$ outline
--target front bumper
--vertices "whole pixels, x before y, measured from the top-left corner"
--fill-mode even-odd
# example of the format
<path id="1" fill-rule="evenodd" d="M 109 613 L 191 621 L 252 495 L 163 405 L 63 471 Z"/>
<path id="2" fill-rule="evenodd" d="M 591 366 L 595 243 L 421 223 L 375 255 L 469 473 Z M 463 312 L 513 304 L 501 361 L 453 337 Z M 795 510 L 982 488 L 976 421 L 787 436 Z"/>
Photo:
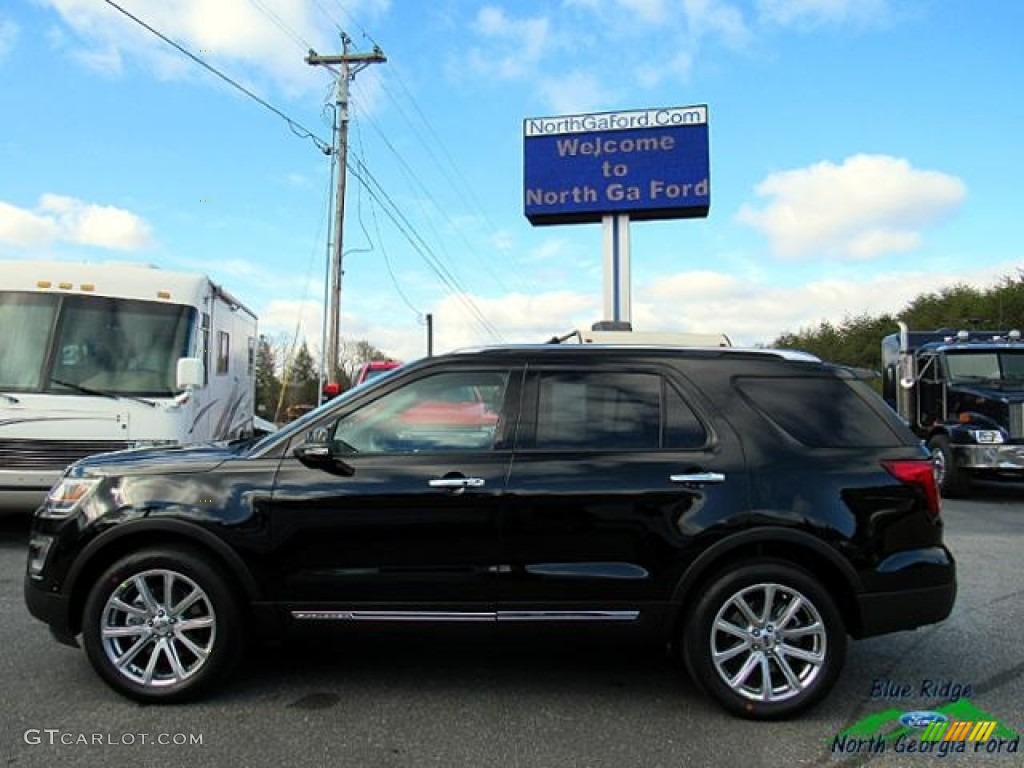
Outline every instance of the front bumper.
<path id="1" fill-rule="evenodd" d="M 75 647 L 78 645 L 75 636 L 77 634 L 70 621 L 70 601 L 66 594 L 46 591 L 41 583 L 26 574 L 24 584 L 24 597 L 26 605 L 31 615 L 48 625 L 53 636 L 61 643 Z"/>
<path id="2" fill-rule="evenodd" d="M 953 444 L 951 448 L 956 466 L 968 469 L 985 469 L 1011 472 L 1018 471 L 1024 473 L 1024 445 L 1010 444 L 991 445 L 961 444 Z"/>

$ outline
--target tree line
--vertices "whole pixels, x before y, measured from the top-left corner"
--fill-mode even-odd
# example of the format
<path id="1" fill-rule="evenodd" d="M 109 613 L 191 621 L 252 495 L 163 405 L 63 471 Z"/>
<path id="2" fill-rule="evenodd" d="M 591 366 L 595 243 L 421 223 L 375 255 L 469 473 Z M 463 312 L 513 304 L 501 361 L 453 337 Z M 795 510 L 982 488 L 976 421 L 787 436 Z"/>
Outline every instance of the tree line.
<path id="1" fill-rule="evenodd" d="M 296 412 L 317 404 L 319 400 L 319 366 L 304 340 L 296 346 L 290 338 L 282 337 L 274 339 L 261 335 L 257 343 L 255 365 L 255 387 L 256 411 L 259 416 L 278 423 L 289 420 Z M 333 378 L 344 391 L 350 387 L 359 368 L 366 362 L 389 359 L 385 353 L 366 340 L 351 342 L 343 341 L 339 356 L 339 367 Z"/>
<path id="2" fill-rule="evenodd" d="M 1024 271 L 1016 276 L 1005 276 L 996 286 L 986 289 L 978 289 L 965 284 L 958 284 L 917 296 L 896 314 L 887 313 L 877 316 L 862 314 L 848 317 L 836 324 L 823 320 L 818 326 L 779 336 L 769 345 L 778 348 L 799 349 L 836 363 L 878 371 L 881 367 L 881 338 L 897 331 L 897 321 L 904 321 L 911 330 L 961 329 L 1006 330 L 1017 329 L 1024 332 Z"/>

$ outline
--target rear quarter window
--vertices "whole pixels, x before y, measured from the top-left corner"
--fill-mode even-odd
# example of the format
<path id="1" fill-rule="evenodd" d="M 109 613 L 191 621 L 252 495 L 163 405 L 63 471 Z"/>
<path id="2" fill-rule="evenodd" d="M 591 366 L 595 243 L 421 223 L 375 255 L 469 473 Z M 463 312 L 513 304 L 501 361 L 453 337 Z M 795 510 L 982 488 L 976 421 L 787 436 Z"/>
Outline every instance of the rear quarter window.
<path id="1" fill-rule="evenodd" d="M 768 420 L 802 445 L 817 448 L 852 448 L 885 447 L 904 444 L 904 440 L 892 423 L 868 400 L 877 396 L 862 382 L 833 377 L 802 377 L 744 377 L 736 380 L 736 387 L 747 401 Z"/>

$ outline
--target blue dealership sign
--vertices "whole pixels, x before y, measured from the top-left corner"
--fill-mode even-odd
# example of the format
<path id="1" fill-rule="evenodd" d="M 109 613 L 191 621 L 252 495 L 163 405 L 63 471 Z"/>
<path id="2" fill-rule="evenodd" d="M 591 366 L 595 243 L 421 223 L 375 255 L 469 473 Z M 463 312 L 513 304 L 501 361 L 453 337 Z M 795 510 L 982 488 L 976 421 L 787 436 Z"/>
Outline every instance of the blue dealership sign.
<path id="1" fill-rule="evenodd" d="M 626 214 L 635 220 L 707 217 L 711 196 L 707 105 L 696 106 L 525 119 L 524 124 L 524 193 L 525 215 L 535 225 L 600 221 L 606 215 Z"/>

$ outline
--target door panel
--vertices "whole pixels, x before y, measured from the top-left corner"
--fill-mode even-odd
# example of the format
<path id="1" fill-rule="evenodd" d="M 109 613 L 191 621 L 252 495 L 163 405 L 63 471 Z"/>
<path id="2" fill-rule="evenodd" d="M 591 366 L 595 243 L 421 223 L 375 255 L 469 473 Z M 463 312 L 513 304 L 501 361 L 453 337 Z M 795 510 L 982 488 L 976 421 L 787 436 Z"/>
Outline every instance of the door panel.
<path id="1" fill-rule="evenodd" d="M 710 429 L 708 419 L 691 409 L 678 388 L 657 372 L 603 370 L 584 373 L 541 372 L 528 378 L 522 436 L 507 486 L 508 500 L 502 520 L 502 562 L 508 566 L 499 587 L 499 611 L 631 611 L 664 607 L 690 558 L 696 555 L 694 536 L 747 509 L 748 482 L 738 441 L 725 424 Z"/>
<path id="2" fill-rule="evenodd" d="M 519 380 L 508 370 L 455 371 L 434 372 L 395 387 L 310 434 L 313 447 L 339 459 L 336 472 L 307 466 L 291 455 L 283 459 L 271 503 L 277 563 L 284 602 L 316 608 L 360 608 L 415 611 L 431 607 L 493 608 L 499 537 L 498 509 L 512 456 L 507 435 L 518 403 Z"/>

